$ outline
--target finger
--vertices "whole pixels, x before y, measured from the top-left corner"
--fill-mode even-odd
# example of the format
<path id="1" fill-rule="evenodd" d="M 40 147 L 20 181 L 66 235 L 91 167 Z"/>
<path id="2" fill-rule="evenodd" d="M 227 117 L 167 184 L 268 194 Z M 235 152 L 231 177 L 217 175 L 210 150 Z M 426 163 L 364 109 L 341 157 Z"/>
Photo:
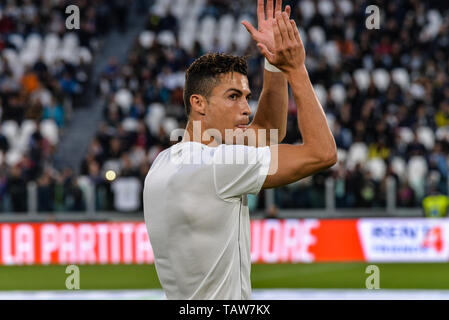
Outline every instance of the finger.
<path id="1" fill-rule="evenodd" d="M 274 17 L 273 14 L 273 5 L 274 7 L 273 1 L 275 0 L 267 0 L 266 14 L 266 18 L 269 19 L 273 18 Z"/>
<path id="2" fill-rule="evenodd" d="M 255 39 L 257 31 L 253 25 L 249 22 L 245 20 L 241 22 L 243 23 L 242 24 L 250 34 L 251 35 L 253 39 Z"/>
<path id="3" fill-rule="evenodd" d="M 280 36 L 282 40 L 282 43 L 286 44 L 289 39 L 287 28 L 282 14 L 280 13 L 276 13 L 276 21 L 280 32 Z"/>
<path id="4" fill-rule="evenodd" d="M 274 37 L 275 43 L 275 47 L 276 49 L 280 49 L 282 46 L 282 38 L 281 31 L 278 24 L 278 14 L 276 14 L 276 20 L 273 20 L 272 24 Z"/>
<path id="5" fill-rule="evenodd" d="M 275 13 L 283 11 L 282 10 L 282 0 L 276 0 L 275 9 Z"/>
<path id="6" fill-rule="evenodd" d="M 288 35 L 290 41 L 295 42 L 295 38 L 293 29 L 288 17 L 288 15 L 284 12 L 282 15 L 284 23 L 285 23 Z"/>
<path id="7" fill-rule="evenodd" d="M 291 8 L 288 4 L 285 8 L 285 12 L 286 12 L 289 18 L 290 18 L 291 14 Z"/>
<path id="8" fill-rule="evenodd" d="M 274 58 L 274 54 L 269 51 L 267 47 L 263 44 L 261 43 L 257 43 L 257 46 L 264 57 L 271 63 L 273 62 Z"/>
<path id="9" fill-rule="evenodd" d="M 260 23 L 265 20 L 264 0 L 258 0 L 257 9 L 257 11 L 258 25 L 262 24 Z"/>
<path id="10" fill-rule="evenodd" d="M 298 42 L 302 44 L 302 42 L 299 32 L 298 28 L 294 20 L 292 19 L 291 18 L 290 22 L 292 26 L 295 38 Z"/>

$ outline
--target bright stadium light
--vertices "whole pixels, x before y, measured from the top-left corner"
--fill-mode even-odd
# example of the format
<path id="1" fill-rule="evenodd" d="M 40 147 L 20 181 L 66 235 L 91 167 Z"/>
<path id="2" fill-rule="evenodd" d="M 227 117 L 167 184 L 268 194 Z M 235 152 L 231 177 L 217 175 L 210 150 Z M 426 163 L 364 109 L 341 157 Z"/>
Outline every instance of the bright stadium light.
<path id="1" fill-rule="evenodd" d="M 115 180 L 117 175 L 116 175 L 115 171 L 111 170 L 109 170 L 105 173 L 105 177 L 108 181 L 112 181 Z"/>

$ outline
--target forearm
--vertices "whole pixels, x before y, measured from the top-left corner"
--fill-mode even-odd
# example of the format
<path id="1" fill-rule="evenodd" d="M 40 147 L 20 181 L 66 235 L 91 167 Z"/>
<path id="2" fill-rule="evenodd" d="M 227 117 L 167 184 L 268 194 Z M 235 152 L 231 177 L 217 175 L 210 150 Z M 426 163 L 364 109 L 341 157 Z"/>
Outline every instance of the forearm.
<path id="1" fill-rule="evenodd" d="M 253 122 L 257 127 L 267 129 L 278 129 L 277 143 L 280 143 L 286 135 L 286 129 L 288 106 L 288 84 L 286 78 L 282 72 L 271 72 L 264 69 L 264 85 L 260 97 L 257 110 Z M 267 139 L 269 139 L 269 134 L 267 134 Z"/>
<path id="2" fill-rule="evenodd" d="M 304 144 L 316 149 L 324 157 L 333 156 L 336 152 L 336 147 L 334 138 L 328 125 L 324 111 L 315 93 L 307 72 L 305 66 L 304 66 L 298 70 L 293 71 L 287 74 L 288 81 L 292 89 L 293 95 L 297 105 L 297 116 L 298 126 L 302 136 Z"/>

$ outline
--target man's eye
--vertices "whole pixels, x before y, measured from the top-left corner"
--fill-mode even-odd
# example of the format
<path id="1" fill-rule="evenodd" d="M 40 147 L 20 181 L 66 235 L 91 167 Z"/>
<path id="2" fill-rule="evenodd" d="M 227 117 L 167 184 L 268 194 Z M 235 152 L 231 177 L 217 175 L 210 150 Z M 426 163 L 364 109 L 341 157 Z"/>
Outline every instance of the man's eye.
<path id="1" fill-rule="evenodd" d="M 237 94 L 233 94 L 229 96 L 232 100 L 236 100 L 237 98 Z"/>

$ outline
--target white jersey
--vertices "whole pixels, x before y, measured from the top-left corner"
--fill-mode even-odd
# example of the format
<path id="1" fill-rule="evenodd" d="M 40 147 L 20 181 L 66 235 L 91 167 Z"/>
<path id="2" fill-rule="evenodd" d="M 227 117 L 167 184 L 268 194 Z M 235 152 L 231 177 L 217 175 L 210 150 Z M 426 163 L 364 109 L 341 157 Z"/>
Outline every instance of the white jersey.
<path id="1" fill-rule="evenodd" d="M 168 299 L 251 299 L 250 269 L 251 265 L 250 248 L 250 224 L 247 194 L 258 194 L 265 180 L 268 172 L 271 156 L 269 147 L 258 148 L 241 145 L 221 145 L 217 147 L 211 147 L 195 142 L 183 142 L 161 152 L 155 160 L 146 177 L 143 194 L 145 221 L 154 253 L 156 270 L 161 284 Z"/>

